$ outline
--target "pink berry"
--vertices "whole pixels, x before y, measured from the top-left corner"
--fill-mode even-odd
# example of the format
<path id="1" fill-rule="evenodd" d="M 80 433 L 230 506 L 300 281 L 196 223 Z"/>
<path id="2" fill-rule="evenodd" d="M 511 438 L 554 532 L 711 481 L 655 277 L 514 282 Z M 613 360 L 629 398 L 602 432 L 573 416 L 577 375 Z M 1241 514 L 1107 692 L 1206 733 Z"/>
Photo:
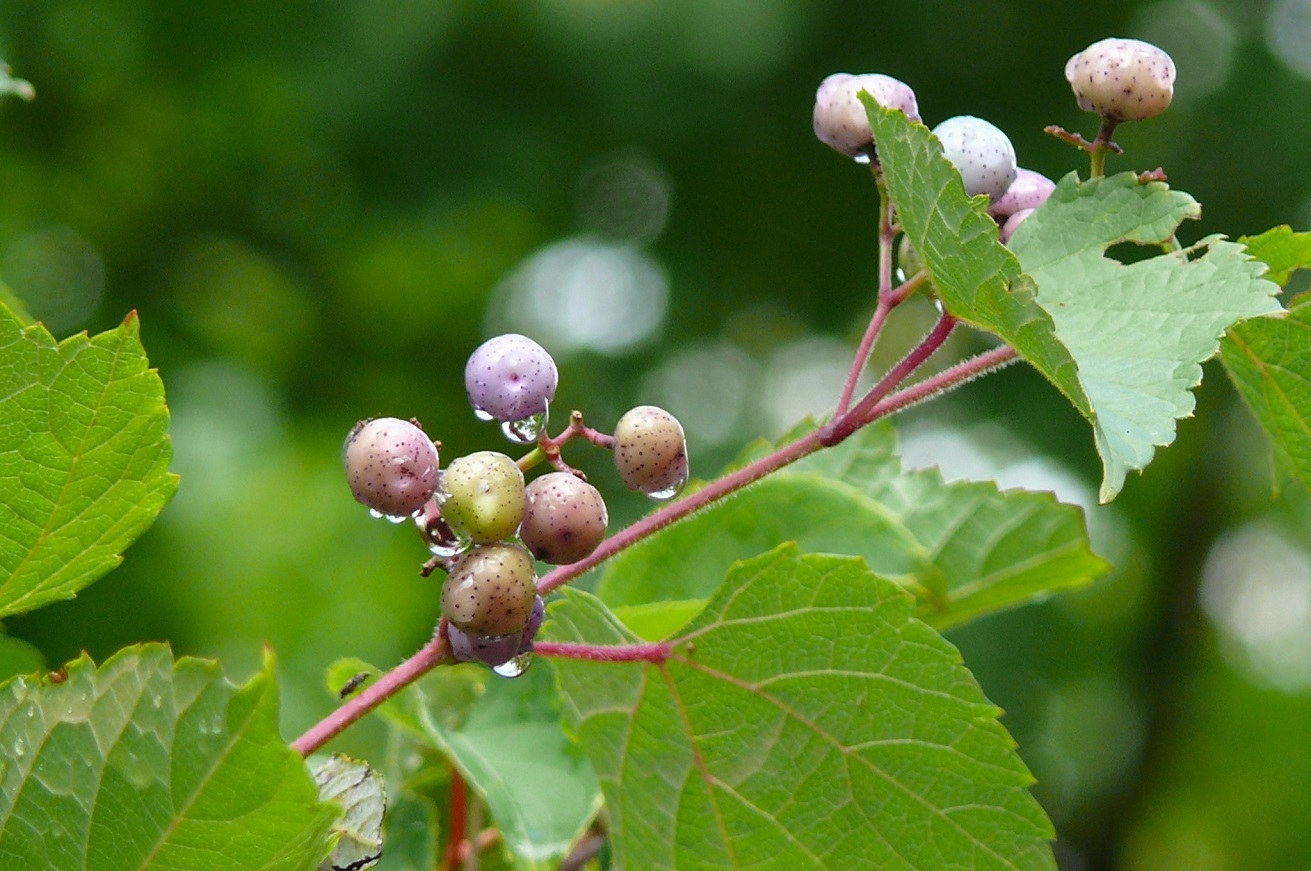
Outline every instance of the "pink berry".
<path id="1" fill-rule="evenodd" d="M 561 565 L 575 562 L 591 554 L 605 537 L 608 521 L 606 504 L 599 491 L 589 483 L 568 472 L 553 472 L 534 479 L 527 487 L 527 508 L 519 534 L 524 543 L 538 559 L 548 563 Z"/>
<path id="2" fill-rule="evenodd" d="M 1065 77 L 1070 84 L 1080 107 L 1114 121 L 1141 120 L 1158 115 L 1171 104 L 1176 73 L 1174 63 L 1168 54 L 1154 45 L 1135 39 L 1109 38 L 1094 43 L 1070 58 L 1065 67 Z"/>
<path id="3" fill-rule="evenodd" d="M 994 202 L 989 209 L 989 214 L 996 219 L 1005 218 L 1023 209 L 1035 209 L 1047 200 L 1055 187 L 1055 183 L 1040 173 L 1022 167 L 1017 169 L 1017 176 L 1003 196 Z"/>
<path id="4" fill-rule="evenodd" d="M 866 91 L 878 104 L 890 109 L 899 109 L 913 120 L 920 121 L 916 98 L 911 88 L 903 82 L 882 74 L 861 74 L 835 73 L 825 78 L 817 90 L 813 114 L 814 131 L 819 140 L 845 155 L 853 157 L 867 150 L 874 143 L 867 113 L 858 96 L 861 91 Z"/>
<path id="5" fill-rule="evenodd" d="M 1008 243 L 1011 238 L 1020 225 L 1036 210 L 1032 208 L 1027 208 L 1016 211 L 1006 219 L 999 232 L 1000 241 L 1004 244 Z"/>
<path id="6" fill-rule="evenodd" d="M 414 423 L 394 418 L 377 418 L 360 422 L 350 431 L 343 449 L 343 457 L 349 485 L 356 500 L 381 514 L 396 518 L 408 516 L 421 509 L 435 491 L 438 478 L 438 452 L 430 438 Z"/>

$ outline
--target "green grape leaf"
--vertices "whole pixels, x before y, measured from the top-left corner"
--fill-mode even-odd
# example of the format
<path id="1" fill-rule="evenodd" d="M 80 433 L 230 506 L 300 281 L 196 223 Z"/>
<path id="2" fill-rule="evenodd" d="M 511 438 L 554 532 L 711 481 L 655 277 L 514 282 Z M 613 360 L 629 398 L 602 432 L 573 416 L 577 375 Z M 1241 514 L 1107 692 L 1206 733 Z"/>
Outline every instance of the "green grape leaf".
<path id="1" fill-rule="evenodd" d="M 313 778 L 322 800 L 339 803 L 344 813 L 334 827 L 338 839 L 330 855 L 320 865 L 318 871 L 356 871 L 376 865 L 382 854 L 382 827 L 387 801 L 382 777 L 366 763 L 341 754 L 334 754 L 313 766 Z"/>
<path id="2" fill-rule="evenodd" d="M 601 790 L 587 761 L 561 729 L 559 705 L 550 664 L 538 662 L 517 679 L 487 678 L 488 669 L 470 664 L 439 668 L 378 709 L 390 722 L 445 754 L 484 801 L 519 871 L 553 869 L 592 822 L 601 805 Z M 482 690 L 475 704 L 468 704 L 470 685 Z"/>
<path id="3" fill-rule="evenodd" d="M 789 544 L 736 566 L 701 615 L 682 631 L 663 664 L 554 659 L 566 701 L 565 712 L 598 772 L 606 798 L 616 866 L 649 869 L 783 868 L 972 869 L 1054 869 L 1051 825 L 1026 788 L 1033 782 L 1008 736 L 954 647 L 914 616 L 914 601 L 898 586 L 870 572 L 858 558 L 800 554 Z M 554 641 L 607 645 L 637 642 L 597 597 L 567 589 L 550 608 L 545 633 Z"/>
<path id="4" fill-rule="evenodd" d="M 1245 245 L 1249 254 L 1267 264 L 1271 272 L 1266 277 L 1282 287 L 1286 284 L 1295 270 L 1311 268 L 1311 232 L 1293 232 L 1290 227 L 1285 225 L 1273 228 L 1255 236 L 1239 238 L 1239 243 Z"/>
<path id="5" fill-rule="evenodd" d="M 1201 363 L 1215 355 L 1224 332 L 1238 320 L 1277 311 L 1277 285 L 1261 277 L 1267 267 L 1249 256 L 1242 245 L 1211 235 L 1192 246 L 1124 265 L 1106 256 L 1106 248 L 1121 242 L 1168 246 L 1181 222 L 1201 213 L 1196 201 L 1158 181 L 1142 182 L 1133 172 L 1082 182 L 1072 173 L 1060 181 L 1048 201 L 1021 226 L 1009 243 L 1027 272 L 1038 282 L 1038 301 L 1052 314 L 1058 337 L 1078 361 L 1080 379 L 1092 403 L 1094 439 L 1105 468 L 1099 498 L 1106 503 L 1119 494 L 1129 470 L 1141 470 L 1149 464 L 1156 448 L 1173 442 L 1177 419 L 1191 414 L 1195 403 L 1191 390 L 1202 380 Z"/>
<path id="6" fill-rule="evenodd" d="M 878 150 L 878 157 L 898 221 L 920 257 L 948 312 L 961 320 L 993 333 L 1012 346 L 1086 415 L 1091 413 L 1091 404 L 1078 379 L 1074 358 L 1056 337 L 1052 317 L 1036 302 L 1033 282 L 1024 275 L 1014 255 L 999 241 L 997 223 L 986 214 L 987 199 L 967 197 L 958 171 L 943 154 L 940 144 L 928 129 L 899 111 L 884 109 L 862 93 Z"/>
<path id="7" fill-rule="evenodd" d="M 1233 383 L 1271 440 L 1279 467 L 1311 491 L 1311 298 L 1299 298 L 1284 317 L 1267 317 L 1248 320 L 1231 328 L 1222 345 L 1221 359 Z"/>
<path id="8" fill-rule="evenodd" d="M 90 338 L 81 333 L 58 344 L 40 323 L 25 327 L 12 313 L 0 305 L 0 478 L 5 492 L 0 504 L 0 616 L 28 611 L 53 601 L 69 598 L 120 563 L 122 551 L 149 527 L 177 487 L 177 477 L 167 472 L 171 451 L 162 381 L 150 367 L 138 336 L 138 319 L 133 313 L 117 328 Z"/>
<path id="9" fill-rule="evenodd" d="M 166 645 L 152 644 L 123 649 L 98 668 L 85 656 L 68 665 L 62 683 L 15 678 L 0 693 L 0 867 L 69 871 L 114 871 L 118 869 L 187 869 L 191 871 L 238 871 L 242 869 L 315 869 L 331 847 L 331 829 L 341 810 L 320 800 L 305 762 L 279 738 L 277 689 L 271 660 L 242 687 L 225 681 L 216 663 L 187 658 L 175 661 Z"/>
<path id="10" fill-rule="evenodd" d="M 937 470 L 904 471 L 897 455 L 895 430 L 886 422 L 865 428 L 839 445 L 819 451 L 774 474 L 733 498 L 717 504 L 638 544 L 612 560 L 597 587 L 597 594 L 627 622 L 630 608 L 647 603 L 711 596 L 734 561 L 757 555 L 784 540 L 796 541 L 802 551 L 860 555 L 875 572 L 897 581 L 920 597 L 920 617 L 939 630 L 1064 589 L 1082 586 L 1107 570 L 1108 565 L 1090 550 L 1081 508 L 1060 503 L 1051 494 L 1000 490 L 989 482 L 944 482 Z M 674 628 L 656 637 L 644 623 L 628 625 L 644 638 L 667 637 Z M 747 456 L 761 456 L 769 446 L 752 447 Z"/>

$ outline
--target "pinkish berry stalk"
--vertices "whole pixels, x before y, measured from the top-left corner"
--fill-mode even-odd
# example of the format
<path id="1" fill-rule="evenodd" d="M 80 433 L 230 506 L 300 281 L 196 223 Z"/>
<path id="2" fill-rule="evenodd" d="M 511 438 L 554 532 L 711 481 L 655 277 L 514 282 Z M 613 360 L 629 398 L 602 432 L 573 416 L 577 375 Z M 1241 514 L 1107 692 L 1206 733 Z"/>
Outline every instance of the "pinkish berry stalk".
<path id="1" fill-rule="evenodd" d="M 381 515 L 397 518 L 406 517 L 420 510 L 433 494 L 438 480 L 438 452 L 432 441 L 415 423 L 395 418 L 375 418 L 358 423 L 349 434 L 343 447 L 343 458 L 348 482 L 355 499 Z"/>
<path id="2" fill-rule="evenodd" d="M 1171 104 L 1176 73 L 1173 61 L 1167 53 L 1150 43 L 1132 39 L 1109 38 L 1094 43 L 1070 58 L 1065 67 L 1065 75 L 1081 108 L 1115 122 L 1151 118 L 1161 113 Z"/>
<path id="3" fill-rule="evenodd" d="M 920 120 L 915 94 L 909 86 L 894 78 L 880 74 L 862 74 L 834 73 L 824 79 L 817 90 L 813 114 L 814 133 L 821 142 L 850 157 L 868 152 L 873 144 L 873 137 L 866 111 L 858 96 L 861 91 L 866 91 L 878 103 L 886 108 L 900 110 L 913 120 Z"/>
<path id="4" fill-rule="evenodd" d="M 1018 173 L 1014 148 L 1006 134 L 990 122 L 973 116 L 955 116 L 940 123 L 932 131 L 942 144 L 944 155 L 959 169 L 966 192 L 970 196 L 986 195 L 994 202 L 1000 199 L 1015 180 Z"/>

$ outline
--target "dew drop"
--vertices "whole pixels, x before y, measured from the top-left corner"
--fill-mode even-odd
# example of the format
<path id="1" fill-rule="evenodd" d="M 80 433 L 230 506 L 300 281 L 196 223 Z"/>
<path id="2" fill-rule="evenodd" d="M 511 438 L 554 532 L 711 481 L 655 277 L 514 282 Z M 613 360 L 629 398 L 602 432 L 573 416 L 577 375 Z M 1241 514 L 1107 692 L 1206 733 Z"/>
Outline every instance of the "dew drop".
<path id="1" fill-rule="evenodd" d="M 540 413 L 518 421 L 503 422 L 501 426 L 503 434 L 511 443 L 525 445 L 534 443 L 546 428 L 549 420 L 549 408 Z"/>
<path id="2" fill-rule="evenodd" d="M 20 758 L 24 757 L 27 751 L 27 746 L 25 740 L 21 737 L 17 737 L 14 742 L 12 750 L 15 757 Z"/>
<path id="3" fill-rule="evenodd" d="M 157 709 L 161 707 L 162 703 L 162 695 L 156 692 L 152 692 L 150 697 L 152 706 Z"/>
<path id="4" fill-rule="evenodd" d="M 494 415 L 475 405 L 473 408 L 474 414 L 476 418 L 482 421 L 489 421 L 494 420 Z"/>
<path id="5" fill-rule="evenodd" d="M 533 656 L 532 652 L 524 652 L 513 657 L 509 660 L 492 668 L 493 672 L 504 678 L 516 678 L 524 674 L 532 664 Z"/>
<path id="6" fill-rule="evenodd" d="M 465 537 L 457 536 L 453 539 L 442 541 L 428 541 L 428 550 L 435 556 L 446 559 L 454 558 L 468 550 L 471 545 L 471 540 Z"/>
<path id="7" fill-rule="evenodd" d="M 684 477 L 673 485 L 665 489 L 646 494 L 648 498 L 654 501 L 661 502 L 668 501 L 678 496 L 686 485 L 688 478 Z"/>
<path id="8" fill-rule="evenodd" d="M 369 509 L 369 514 L 376 519 L 380 519 L 384 516 L 382 512 L 372 508 Z"/>
<path id="9" fill-rule="evenodd" d="M 854 162 L 859 165 L 869 165 L 871 161 L 871 156 L 867 153 L 862 152 L 857 154 L 853 157 Z"/>
<path id="10" fill-rule="evenodd" d="M 25 708 L 25 716 L 30 719 L 35 717 L 36 711 L 36 707 L 30 705 Z"/>
<path id="11" fill-rule="evenodd" d="M 399 524 L 411 519 L 411 515 L 383 515 L 387 521 L 393 524 Z"/>

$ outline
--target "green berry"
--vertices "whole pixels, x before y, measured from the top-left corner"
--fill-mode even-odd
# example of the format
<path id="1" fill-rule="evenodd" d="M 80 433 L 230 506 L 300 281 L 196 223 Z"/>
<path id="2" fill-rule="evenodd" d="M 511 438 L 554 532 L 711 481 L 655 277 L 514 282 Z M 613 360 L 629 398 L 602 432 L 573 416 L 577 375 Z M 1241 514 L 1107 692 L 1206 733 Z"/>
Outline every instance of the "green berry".
<path id="1" fill-rule="evenodd" d="M 616 425 L 614 450 L 616 466 L 626 486 L 656 499 L 670 498 L 677 494 L 688 480 L 689 471 L 686 442 L 682 426 L 675 417 L 663 409 L 653 406 L 639 406 L 627 412 Z"/>
<path id="2" fill-rule="evenodd" d="M 522 546 L 502 545 L 474 546 L 453 564 L 443 584 L 441 601 L 443 616 L 466 633 L 483 636 L 496 636 L 523 632 L 533 614 L 537 591 L 533 557 Z"/>
<path id="3" fill-rule="evenodd" d="M 523 518 L 527 504 L 523 474 L 513 459 L 501 453 L 482 451 L 459 458 L 450 463 L 442 475 L 442 485 L 439 495 L 442 517 L 454 531 L 475 543 L 492 543 L 511 537 L 516 533 Z"/>
<path id="4" fill-rule="evenodd" d="M 608 521 L 607 507 L 599 491 L 589 483 L 568 472 L 552 472 L 536 479 L 527 486 L 528 506 L 520 531 L 521 539 L 537 558 L 545 562 L 560 565 L 576 562 L 590 554 L 605 537 Z"/>

